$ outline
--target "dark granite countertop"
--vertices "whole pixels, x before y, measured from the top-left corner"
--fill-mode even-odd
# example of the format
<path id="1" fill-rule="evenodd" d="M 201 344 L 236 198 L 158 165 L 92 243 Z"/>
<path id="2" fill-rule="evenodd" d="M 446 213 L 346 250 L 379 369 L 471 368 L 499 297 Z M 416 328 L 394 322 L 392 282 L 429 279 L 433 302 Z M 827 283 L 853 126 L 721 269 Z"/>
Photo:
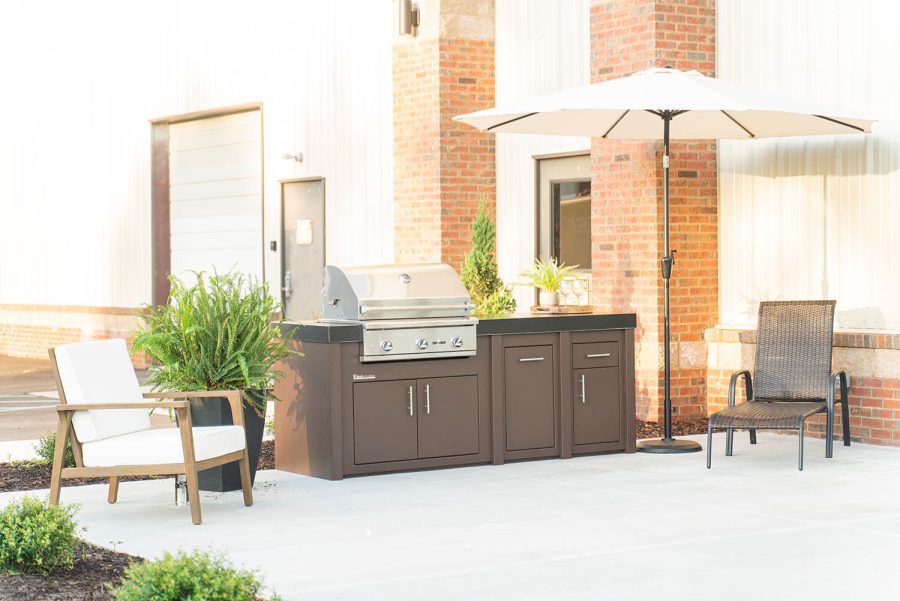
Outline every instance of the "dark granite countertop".
<path id="1" fill-rule="evenodd" d="M 636 328 L 636 315 L 632 313 L 615 314 L 599 313 L 590 314 L 518 314 L 501 318 L 480 318 L 477 330 L 478 335 L 493 335 L 618 329 Z M 326 343 L 359 342 L 362 338 L 362 328 L 359 324 L 313 321 L 281 322 L 282 332 L 302 341 Z"/>

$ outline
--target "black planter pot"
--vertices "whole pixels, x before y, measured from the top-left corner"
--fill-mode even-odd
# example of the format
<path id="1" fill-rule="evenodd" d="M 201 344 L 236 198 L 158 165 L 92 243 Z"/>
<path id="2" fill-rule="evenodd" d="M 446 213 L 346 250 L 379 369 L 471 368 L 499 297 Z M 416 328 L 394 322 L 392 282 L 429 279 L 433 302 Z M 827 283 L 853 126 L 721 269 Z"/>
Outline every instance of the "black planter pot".
<path id="1" fill-rule="evenodd" d="M 225 397 L 191 398 L 191 418 L 193 426 L 208 426 L 233 425 L 232 414 L 230 405 Z M 198 477 L 200 490 L 215 492 L 227 492 L 241 489 L 240 473 L 236 462 L 200 471 Z M 247 449 L 248 449 L 251 478 L 251 482 L 255 481 L 264 430 L 265 419 L 252 408 L 244 404 L 243 408 Z M 251 396 L 259 397 L 264 394 L 260 391 L 250 391 Z"/>

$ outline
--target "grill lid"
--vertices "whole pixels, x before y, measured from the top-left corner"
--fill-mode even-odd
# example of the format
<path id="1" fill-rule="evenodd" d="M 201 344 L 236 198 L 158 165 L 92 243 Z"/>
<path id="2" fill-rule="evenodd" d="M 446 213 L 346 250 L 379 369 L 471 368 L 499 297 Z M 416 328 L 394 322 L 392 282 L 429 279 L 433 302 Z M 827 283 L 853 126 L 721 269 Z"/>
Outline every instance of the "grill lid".
<path id="1" fill-rule="evenodd" d="M 340 267 L 329 265 L 324 268 L 323 317 L 328 320 L 352 320 L 407 319 L 467 317 L 473 308 L 468 293 L 454 269 L 447 264 L 408 264 L 355 267 Z"/>

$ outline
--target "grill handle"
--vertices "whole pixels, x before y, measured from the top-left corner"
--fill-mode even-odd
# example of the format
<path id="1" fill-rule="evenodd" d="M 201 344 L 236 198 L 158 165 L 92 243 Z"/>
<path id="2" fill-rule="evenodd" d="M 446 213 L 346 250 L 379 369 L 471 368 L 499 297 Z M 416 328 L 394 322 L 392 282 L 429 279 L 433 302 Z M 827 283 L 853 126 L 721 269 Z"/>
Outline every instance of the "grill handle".
<path id="1" fill-rule="evenodd" d="M 384 311 L 389 312 L 408 311 L 461 310 L 471 310 L 475 308 L 475 305 L 471 303 L 463 303 L 459 304 L 439 305 L 403 305 L 391 306 L 369 305 L 361 304 L 359 307 L 359 314 L 365 314 L 371 311 Z"/>

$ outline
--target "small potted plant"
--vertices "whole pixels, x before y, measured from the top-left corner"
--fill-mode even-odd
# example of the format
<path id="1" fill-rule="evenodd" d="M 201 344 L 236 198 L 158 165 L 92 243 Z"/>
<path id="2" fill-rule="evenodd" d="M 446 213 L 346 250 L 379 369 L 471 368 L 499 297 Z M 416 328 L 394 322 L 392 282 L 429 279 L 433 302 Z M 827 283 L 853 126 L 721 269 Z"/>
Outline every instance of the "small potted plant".
<path id="1" fill-rule="evenodd" d="M 252 479 L 257 469 L 263 434 L 266 408 L 275 378 L 284 376 L 273 369 L 274 363 L 293 353 L 277 326 L 279 305 L 269 292 L 267 284 L 234 272 L 209 276 L 201 271 L 192 286 L 170 275 L 171 289 L 167 304 L 148 308 L 141 316 L 141 324 L 133 336 L 132 352 L 144 352 L 153 362 L 148 380 L 155 390 L 169 392 L 224 390 L 240 390 L 243 398 L 246 437 Z M 232 423 L 231 409 L 224 396 L 191 399 L 192 424 L 199 426 L 225 425 Z M 200 489 L 222 491 L 241 489 L 237 463 L 226 465 L 199 472 Z"/>
<path id="2" fill-rule="evenodd" d="M 574 272 L 579 266 L 567 266 L 563 263 L 558 263 L 554 257 L 547 260 L 540 259 L 536 260 L 532 268 L 522 274 L 526 281 L 526 285 L 530 285 L 540 289 L 539 304 L 546 307 L 554 307 L 559 305 L 559 297 L 558 293 L 563 280 Z"/>

